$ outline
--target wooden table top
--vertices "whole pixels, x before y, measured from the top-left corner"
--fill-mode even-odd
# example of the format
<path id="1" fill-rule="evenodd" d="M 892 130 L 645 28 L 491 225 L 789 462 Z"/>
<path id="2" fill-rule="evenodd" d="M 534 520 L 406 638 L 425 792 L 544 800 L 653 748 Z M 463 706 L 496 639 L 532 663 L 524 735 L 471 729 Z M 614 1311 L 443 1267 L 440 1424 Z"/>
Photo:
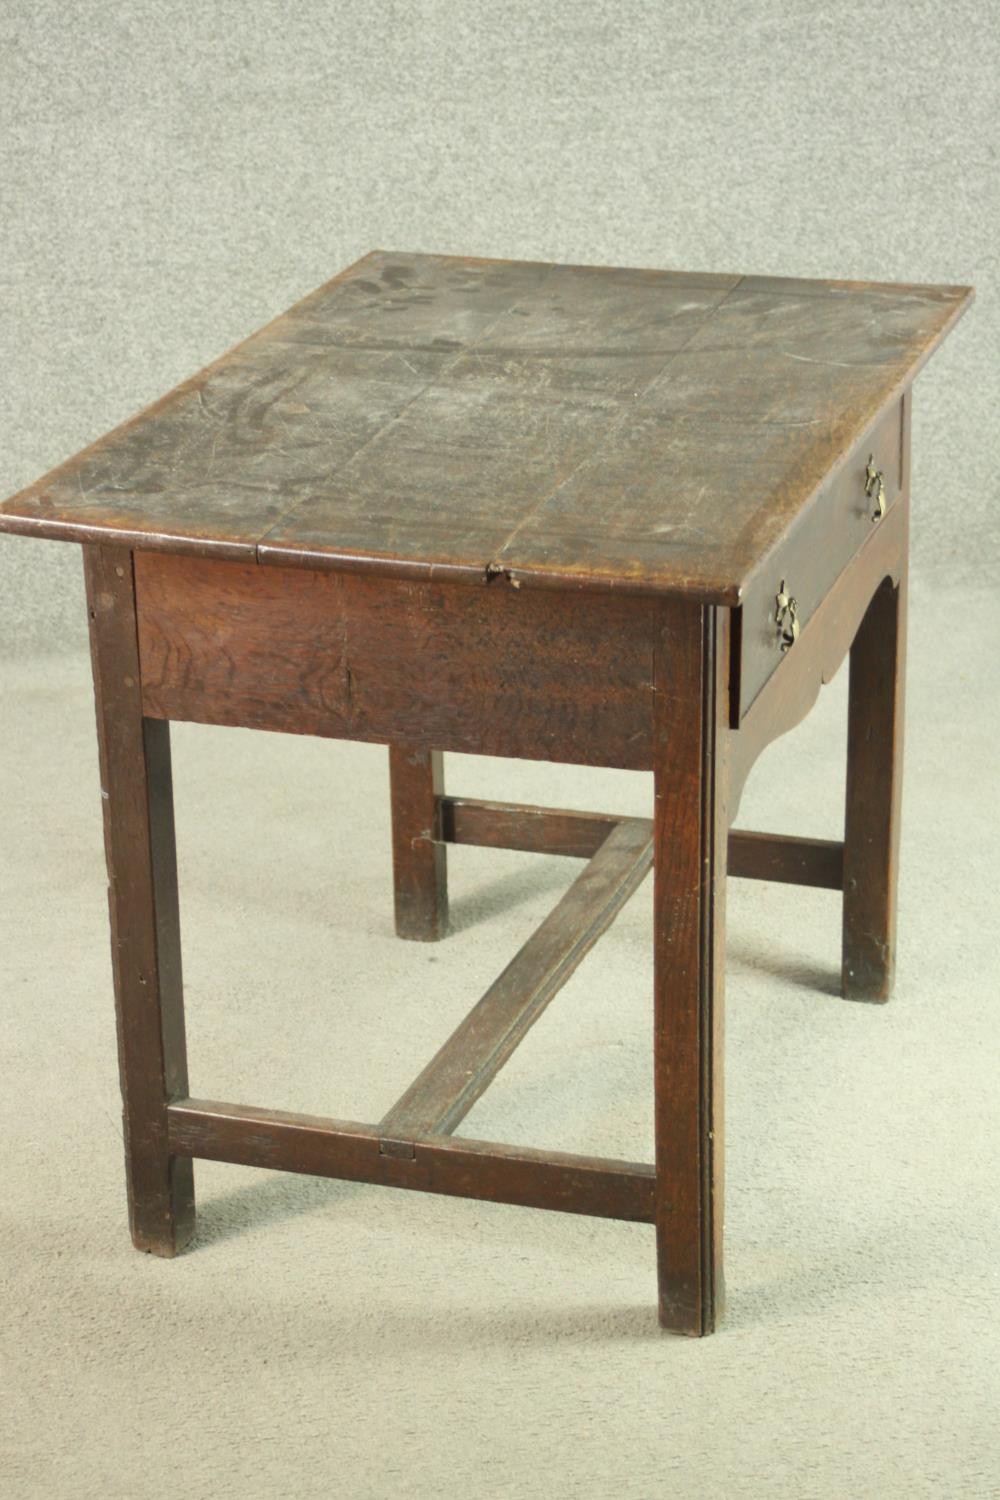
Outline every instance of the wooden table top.
<path id="1" fill-rule="evenodd" d="M 830 282 L 493 261 L 374 251 L 174 391 L 0 507 L 0 530 L 74 540 L 96 540 L 250 561 L 474 580 L 505 571 L 521 583 L 679 594 L 730 605 L 828 476 L 910 379 L 971 300 L 969 287 Z"/>

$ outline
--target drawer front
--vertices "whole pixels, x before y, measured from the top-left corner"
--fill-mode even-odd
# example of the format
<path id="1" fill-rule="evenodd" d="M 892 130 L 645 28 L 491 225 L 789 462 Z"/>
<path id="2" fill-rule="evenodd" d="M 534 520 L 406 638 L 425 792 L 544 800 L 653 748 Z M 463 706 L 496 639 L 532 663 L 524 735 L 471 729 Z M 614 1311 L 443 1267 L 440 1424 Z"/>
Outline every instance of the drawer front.
<path id="1" fill-rule="evenodd" d="M 903 401 L 895 403 L 855 447 L 844 465 L 816 497 L 747 588 L 741 611 L 739 654 L 739 715 L 741 719 L 789 650 L 794 650 L 795 621 L 801 631 L 844 569 L 877 527 L 879 491 L 886 512 L 900 497 L 903 480 Z M 778 622 L 779 595 L 789 601 Z M 872 469 L 882 478 L 872 478 Z"/>

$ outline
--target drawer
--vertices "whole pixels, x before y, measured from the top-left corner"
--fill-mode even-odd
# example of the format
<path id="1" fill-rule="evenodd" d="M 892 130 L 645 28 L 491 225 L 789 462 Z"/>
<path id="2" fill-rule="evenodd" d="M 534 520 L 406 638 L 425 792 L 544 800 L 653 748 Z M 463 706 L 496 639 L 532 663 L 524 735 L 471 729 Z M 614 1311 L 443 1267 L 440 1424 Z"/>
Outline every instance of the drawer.
<path id="1" fill-rule="evenodd" d="M 877 512 L 878 480 L 869 480 L 869 461 L 882 478 L 883 501 L 886 512 L 900 497 L 903 479 L 903 401 L 895 402 L 853 449 L 845 463 L 803 511 L 788 534 L 753 577 L 744 594 L 738 631 L 734 633 L 734 650 L 738 652 L 738 723 L 784 658 L 782 631 L 776 618 L 779 592 L 794 601 L 794 613 L 800 630 L 804 629 L 817 606 L 878 525 Z M 790 612 L 784 614 L 787 634 Z"/>

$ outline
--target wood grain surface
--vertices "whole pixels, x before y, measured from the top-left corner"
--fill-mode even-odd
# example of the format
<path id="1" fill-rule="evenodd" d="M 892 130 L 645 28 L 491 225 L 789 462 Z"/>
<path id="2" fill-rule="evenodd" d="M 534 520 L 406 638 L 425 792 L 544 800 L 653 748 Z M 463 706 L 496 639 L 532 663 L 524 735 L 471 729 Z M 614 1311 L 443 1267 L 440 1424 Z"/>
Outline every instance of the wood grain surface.
<path id="1" fill-rule="evenodd" d="M 435 749 L 638 768 L 651 766 L 654 623 L 648 600 L 607 594 L 588 599 L 585 608 L 559 593 L 272 568 L 152 553 L 135 553 L 143 706 L 148 717 L 233 725 Z"/>
<path id="2" fill-rule="evenodd" d="M 882 478 L 886 516 L 902 493 L 905 417 L 910 398 L 908 391 L 857 444 L 833 478 L 824 483 L 812 504 L 796 519 L 773 553 L 746 588 L 741 612 L 739 679 L 733 683 L 734 693 L 738 688 L 739 718 L 747 712 L 760 690 L 783 660 L 776 617 L 776 599 L 782 584 L 795 601 L 800 628 L 804 628 L 841 573 L 887 518 L 874 521 L 874 502 L 866 491 L 868 458 Z"/>
<path id="3" fill-rule="evenodd" d="M 191 1160 L 169 1149 L 166 1111 L 169 1100 L 188 1093 L 169 725 L 142 717 L 132 559 L 128 550 L 87 546 L 84 558 L 96 707 L 105 844 L 129 1221 L 135 1247 L 168 1258 L 184 1247 L 194 1232 L 194 1187 Z"/>
<path id="4" fill-rule="evenodd" d="M 844 878 L 842 989 L 846 998 L 885 1002 L 891 994 L 894 979 L 899 845 L 901 813 L 905 677 L 907 569 L 905 551 L 900 564 L 898 582 L 886 577 L 872 599 L 850 651 Z"/>
<path id="5" fill-rule="evenodd" d="M 419 941 L 437 941 L 446 934 L 448 926 L 447 852 L 445 843 L 438 837 L 439 799 L 445 790 L 442 752 L 408 745 L 391 744 L 389 760 L 393 860 L 395 929 L 398 937 Z"/>
<path id="6" fill-rule="evenodd" d="M 730 739 L 729 806 L 731 818 L 736 816 L 747 777 L 763 750 L 773 741 L 796 727 L 813 707 L 822 686 L 831 681 L 845 659 L 861 627 L 870 602 L 885 579 L 897 584 L 905 570 L 908 555 L 909 499 L 904 495 L 893 505 L 882 523 L 873 528 L 867 541 L 810 618 L 798 640 L 760 692 Z"/>
<path id="7" fill-rule="evenodd" d="M 654 1051 L 659 1311 L 661 1326 L 696 1337 L 712 1331 L 723 1312 L 724 1043 L 725 903 L 728 815 L 727 611 L 692 611 L 669 601 L 664 604 L 657 666 L 657 760 L 654 779 Z"/>
<path id="8" fill-rule="evenodd" d="M 370 570 L 415 576 L 689 594 L 705 602 L 737 604 L 749 579 L 854 445 L 905 386 L 972 297 L 969 288 L 878 285 L 557 265 L 373 252 L 175 391 L 0 507 L 0 530 L 228 557 L 252 562 Z"/>
<path id="9" fill-rule="evenodd" d="M 497 1202 L 641 1222 L 653 1222 L 655 1173 L 651 1165 L 441 1135 L 414 1141 L 412 1153 L 402 1156 L 385 1153 L 378 1126 L 199 1099 L 182 1099 L 167 1108 L 171 1150 L 195 1157 Z"/>
<path id="10" fill-rule="evenodd" d="M 590 859 L 606 840 L 610 831 L 625 819 L 620 815 L 501 803 L 486 800 L 443 796 L 439 798 L 440 837 L 447 842 Z M 836 889 L 843 886 L 843 842 L 743 830 L 730 830 L 728 840 L 728 876 Z"/>

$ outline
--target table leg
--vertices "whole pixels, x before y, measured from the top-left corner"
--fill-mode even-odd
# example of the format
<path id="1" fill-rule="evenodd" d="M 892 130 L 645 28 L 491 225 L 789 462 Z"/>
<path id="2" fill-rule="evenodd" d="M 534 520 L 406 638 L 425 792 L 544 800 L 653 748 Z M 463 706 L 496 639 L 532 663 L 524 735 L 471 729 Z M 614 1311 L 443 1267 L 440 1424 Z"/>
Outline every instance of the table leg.
<path id="1" fill-rule="evenodd" d="M 906 606 L 906 566 L 896 588 L 888 578 L 874 595 L 850 651 L 844 875 L 842 990 L 846 998 L 884 1002 L 891 992 L 894 969 L 899 830 L 901 805 Z"/>
<path id="2" fill-rule="evenodd" d="M 677 605 L 667 611 L 656 666 L 654 901 L 655 1068 L 657 1233 L 660 1322 L 664 1327 L 691 1335 L 710 1334 L 722 1312 L 724 910 L 728 816 L 726 804 L 728 612 Z"/>
<path id="3" fill-rule="evenodd" d="M 167 1142 L 167 1104 L 188 1094 L 168 723 L 142 717 L 132 559 L 130 551 L 88 544 L 84 551 L 100 760 L 117 1022 L 130 1228 L 136 1248 L 171 1257 L 189 1240 L 195 1226 L 192 1158 L 171 1156 Z"/>
<path id="4" fill-rule="evenodd" d="M 442 752 L 424 750 L 402 745 L 390 745 L 390 776 L 396 933 L 403 938 L 426 941 L 439 939 L 446 933 L 448 920 L 446 846 L 440 839 L 437 799 L 444 791 Z"/>

